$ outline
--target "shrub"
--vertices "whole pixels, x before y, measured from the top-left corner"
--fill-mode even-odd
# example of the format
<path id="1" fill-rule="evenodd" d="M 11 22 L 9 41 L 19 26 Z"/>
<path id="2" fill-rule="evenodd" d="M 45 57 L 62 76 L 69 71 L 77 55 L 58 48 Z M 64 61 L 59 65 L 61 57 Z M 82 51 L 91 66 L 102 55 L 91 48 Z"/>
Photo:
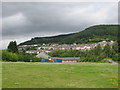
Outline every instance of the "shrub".
<path id="1" fill-rule="evenodd" d="M 7 51 L 3 51 L 2 54 L 2 60 L 5 61 L 10 61 L 15 62 L 19 60 L 19 58 L 17 54 L 16 53 L 12 53 Z"/>
<path id="2" fill-rule="evenodd" d="M 21 54 L 9 52 L 5 50 L 3 50 L 2 55 L 2 60 L 5 61 L 9 61 L 14 62 L 19 61 L 30 62 L 30 60 L 34 61 L 35 62 L 39 62 L 40 60 L 40 59 L 33 56 L 34 55 L 25 54 Z"/>
<path id="3" fill-rule="evenodd" d="M 98 62 L 103 63 L 110 63 L 108 60 L 108 58 L 106 58 L 100 61 Z"/>

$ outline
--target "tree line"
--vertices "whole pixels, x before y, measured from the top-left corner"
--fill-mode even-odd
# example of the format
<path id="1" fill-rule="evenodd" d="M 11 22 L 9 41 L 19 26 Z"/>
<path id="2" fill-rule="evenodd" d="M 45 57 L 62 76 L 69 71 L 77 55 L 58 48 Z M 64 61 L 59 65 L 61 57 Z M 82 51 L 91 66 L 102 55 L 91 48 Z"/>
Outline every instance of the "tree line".
<path id="1" fill-rule="evenodd" d="M 50 56 L 53 57 L 80 57 L 80 60 L 78 61 L 83 62 L 108 62 L 108 59 L 112 59 L 114 61 L 119 62 L 120 60 L 120 53 L 118 53 L 118 43 L 116 42 L 112 45 L 107 44 L 106 46 L 102 47 L 99 45 L 96 46 L 96 47 L 89 50 L 83 50 L 85 51 L 81 50 L 56 50 L 49 53 Z M 35 55 L 26 54 L 25 52 L 19 52 L 18 48 L 17 50 L 17 45 L 16 41 L 11 41 L 8 46 L 7 50 L 3 50 L 2 53 L 2 60 L 5 61 L 17 62 L 18 61 L 31 62 L 29 61 L 36 62 L 40 62 L 41 59 L 40 58 L 36 58 Z"/>
<path id="2" fill-rule="evenodd" d="M 18 50 L 16 41 L 11 41 L 8 46 L 7 50 L 2 50 L 2 60 L 5 61 L 17 62 L 18 61 L 31 62 L 29 61 L 36 62 L 40 62 L 40 59 L 35 57 L 34 55 L 27 54 L 23 52 L 19 52 Z"/>

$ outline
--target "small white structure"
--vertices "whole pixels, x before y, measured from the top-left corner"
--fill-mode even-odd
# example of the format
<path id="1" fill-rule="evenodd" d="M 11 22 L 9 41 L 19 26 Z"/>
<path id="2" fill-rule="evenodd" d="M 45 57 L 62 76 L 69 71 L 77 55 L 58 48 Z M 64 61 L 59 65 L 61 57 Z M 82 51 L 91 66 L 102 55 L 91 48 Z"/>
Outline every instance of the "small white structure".
<path id="1" fill-rule="evenodd" d="M 35 50 L 29 50 L 31 51 L 26 51 L 26 53 L 30 54 L 34 54 L 39 52 Z"/>

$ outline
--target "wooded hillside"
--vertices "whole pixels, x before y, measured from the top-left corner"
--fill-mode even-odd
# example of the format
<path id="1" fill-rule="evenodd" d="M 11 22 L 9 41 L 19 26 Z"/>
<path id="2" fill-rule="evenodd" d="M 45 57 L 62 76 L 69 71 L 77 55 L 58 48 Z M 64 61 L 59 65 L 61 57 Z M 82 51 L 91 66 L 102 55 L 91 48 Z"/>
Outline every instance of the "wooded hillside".
<path id="1" fill-rule="evenodd" d="M 104 40 L 108 41 L 113 40 L 117 40 L 118 29 L 118 25 L 97 25 L 89 27 L 84 30 L 81 31 L 77 33 L 68 34 L 55 36 L 49 37 L 36 37 L 31 39 L 31 40 L 24 42 L 18 45 L 25 45 L 40 44 L 44 44 L 42 43 L 48 44 L 52 43 L 63 44 L 68 44 L 77 43 L 81 44 L 86 43 L 92 43 L 99 42 Z"/>

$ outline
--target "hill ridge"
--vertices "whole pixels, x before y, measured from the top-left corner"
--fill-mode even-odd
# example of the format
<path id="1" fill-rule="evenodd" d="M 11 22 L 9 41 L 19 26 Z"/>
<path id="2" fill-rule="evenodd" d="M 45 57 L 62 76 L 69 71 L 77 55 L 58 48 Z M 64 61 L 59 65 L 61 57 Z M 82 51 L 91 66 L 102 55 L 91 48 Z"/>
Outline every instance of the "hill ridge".
<path id="1" fill-rule="evenodd" d="M 44 44 L 42 43 L 49 44 L 53 43 L 62 44 L 66 44 L 79 43 L 83 44 L 84 43 L 93 43 L 98 42 L 104 40 L 108 41 L 113 40 L 117 40 L 118 26 L 120 25 L 96 25 L 88 27 L 87 28 L 79 32 L 67 34 L 63 34 L 54 36 L 44 37 L 35 37 L 30 40 L 24 42 L 19 44 L 20 45 L 25 45 L 40 44 Z"/>

